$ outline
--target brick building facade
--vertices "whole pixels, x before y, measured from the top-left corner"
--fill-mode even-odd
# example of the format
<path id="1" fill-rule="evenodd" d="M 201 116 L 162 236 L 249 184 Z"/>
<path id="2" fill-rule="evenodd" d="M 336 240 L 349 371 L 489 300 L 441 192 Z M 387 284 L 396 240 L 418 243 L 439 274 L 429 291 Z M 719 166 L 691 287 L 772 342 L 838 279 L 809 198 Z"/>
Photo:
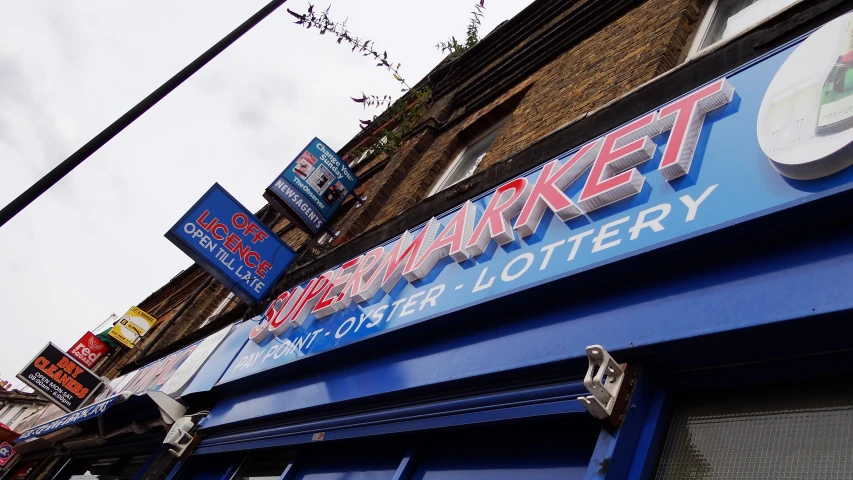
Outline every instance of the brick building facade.
<path id="1" fill-rule="evenodd" d="M 338 237 L 311 237 L 266 205 L 256 215 L 298 253 L 297 259 L 273 290 L 270 299 L 287 290 L 541 164 L 797 38 L 853 8 L 850 1 L 826 0 L 778 2 L 742 30 L 713 33 L 715 18 L 724 15 L 735 16 L 744 6 L 763 3 L 729 0 L 535 0 L 517 16 L 503 23 L 463 55 L 446 58 L 416 86 L 431 88 L 430 108 L 393 156 L 358 157 L 353 153 L 367 148 L 383 125 L 382 117 L 337 151 L 349 161 L 361 181 L 329 225 Z M 242 303 L 195 264 L 138 304 L 159 320 L 135 349 L 119 351 L 100 365 L 99 372 L 112 379 L 170 354 L 227 326 L 260 315 L 268 302 L 253 308 Z M 453 183 L 439 188 L 461 164 L 467 170 Z M 473 160 L 465 155 L 475 150 L 481 153 Z"/>
<path id="2" fill-rule="evenodd" d="M 679 96 L 704 79 L 709 80 L 739 62 L 749 61 L 845 10 L 845 1 L 800 2 L 780 12 L 773 12 L 758 25 L 722 41 L 686 61 L 701 21 L 715 2 L 698 0 L 619 0 L 614 2 L 538 0 L 484 38 L 480 43 L 460 57 L 446 59 L 415 87 L 429 86 L 433 90 L 432 106 L 392 159 L 379 156 L 359 162 L 353 168 L 361 180 L 355 191 L 366 201 L 361 205 L 350 195 L 329 226 L 340 236 L 330 242 L 320 243 L 266 206 L 257 215 L 300 255 L 274 291 L 275 295 L 419 223 L 624 121 L 652 106 Z M 232 322 L 256 315 L 195 265 L 182 272 L 139 304 L 160 320 L 139 347 L 105 363 L 107 377 L 125 373 L 182 347 Z M 500 123 L 499 132 L 472 176 L 431 196 L 430 191 L 467 144 Z M 369 145 L 371 129 L 379 129 L 378 121 L 337 151 L 341 156 L 352 160 L 350 153 Z"/>

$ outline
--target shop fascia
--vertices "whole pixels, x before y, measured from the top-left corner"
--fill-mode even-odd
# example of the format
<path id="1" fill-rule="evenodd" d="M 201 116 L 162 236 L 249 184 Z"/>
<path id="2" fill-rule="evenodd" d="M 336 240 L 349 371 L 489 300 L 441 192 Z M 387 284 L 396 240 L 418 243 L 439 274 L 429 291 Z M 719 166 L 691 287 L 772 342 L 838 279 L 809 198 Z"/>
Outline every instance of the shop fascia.
<path id="1" fill-rule="evenodd" d="M 564 162 L 555 160 L 545 164 L 535 182 L 521 176 L 499 186 L 476 223 L 476 206 L 469 200 L 463 204 L 441 232 L 438 220 L 433 216 L 415 236 L 408 230 L 392 245 L 379 246 L 282 294 L 270 304 L 260 325 L 251 330 L 249 337 L 259 344 L 271 334 L 278 336 L 301 325 L 310 313 L 319 319 L 345 308 L 353 301 L 360 303 L 369 301 L 381 289 L 389 293 L 403 277 L 409 283 L 426 277 L 440 260 L 449 256 L 458 263 L 480 256 L 492 241 L 501 246 L 514 241 L 516 232 L 522 239 L 534 234 L 548 209 L 564 222 L 638 194 L 646 179 L 635 167 L 651 159 L 656 148 L 653 138 L 665 132 L 670 133 L 657 171 L 669 182 L 688 174 L 707 113 L 729 103 L 734 95 L 733 85 L 723 78 L 637 119 L 604 136 L 583 145 Z M 563 192 L 588 169 L 592 169 L 576 203 Z"/>

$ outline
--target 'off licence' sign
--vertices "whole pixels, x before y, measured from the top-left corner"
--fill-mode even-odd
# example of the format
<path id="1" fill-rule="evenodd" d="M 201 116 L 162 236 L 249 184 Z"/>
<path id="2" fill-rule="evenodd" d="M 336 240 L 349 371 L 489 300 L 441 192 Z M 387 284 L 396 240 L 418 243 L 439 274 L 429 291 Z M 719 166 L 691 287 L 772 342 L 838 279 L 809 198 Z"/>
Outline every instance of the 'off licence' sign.
<path id="1" fill-rule="evenodd" d="M 214 184 L 165 236 L 219 281 L 234 292 L 243 301 L 253 304 L 261 301 L 295 258 L 295 252 L 285 244 L 259 220 L 218 184 Z"/>

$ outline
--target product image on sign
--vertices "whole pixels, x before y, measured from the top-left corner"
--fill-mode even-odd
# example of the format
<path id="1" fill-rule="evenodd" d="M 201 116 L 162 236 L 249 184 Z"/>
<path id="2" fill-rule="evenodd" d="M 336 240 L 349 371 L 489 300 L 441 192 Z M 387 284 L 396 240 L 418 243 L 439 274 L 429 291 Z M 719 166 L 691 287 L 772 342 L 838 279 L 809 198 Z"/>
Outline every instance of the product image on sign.
<path id="1" fill-rule="evenodd" d="M 357 178 L 347 164 L 325 143 L 315 138 L 300 153 L 268 189 L 273 196 L 265 195 L 273 206 L 283 211 L 288 217 L 297 219 L 313 233 L 319 233 L 357 183 Z"/>
<path id="2" fill-rule="evenodd" d="M 776 73 L 766 92 L 759 112 L 757 125 L 759 144 L 775 169 L 789 178 L 803 180 L 819 178 L 839 171 L 853 164 L 853 158 L 848 147 L 853 141 L 853 14 L 847 14 L 821 27 L 795 49 Z"/>

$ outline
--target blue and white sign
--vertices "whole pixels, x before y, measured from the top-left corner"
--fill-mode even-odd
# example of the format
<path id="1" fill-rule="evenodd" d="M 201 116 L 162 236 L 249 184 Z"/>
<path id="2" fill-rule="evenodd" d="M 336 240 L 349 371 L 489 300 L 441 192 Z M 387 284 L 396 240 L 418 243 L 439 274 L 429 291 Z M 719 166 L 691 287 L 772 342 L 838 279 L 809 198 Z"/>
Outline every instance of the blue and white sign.
<path id="1" fill-rule="evenodd" d="M 832 75 L 851 14 L 831 22 L 804 41 L 791 45 L 695 90 L 478 197 L 283 294 L 270 305 L 219 382 L 227 382 L 390 331 L 520 291 L 851 188 L 853 181 L 852 155 L 853 129 L 853 97 L 845 94 L 844 76 Z M 824 79 L 831 83 L 832 96 L 827 100 Z"/>
<path id="2" fill-rule="evenodd" d="M 294 259 L 297 254 L 218 184 L 214 184 L 165 236 L 220 282 L 233 291 L 239 298 L 248 303 L 255 304 L 262 300 Z"/>
<path id="3" fill-rule="evenodd" d="M 304 221 L 305 225 L 315 234 L 322 229 L 357 183 L 356 176 L 346 163 L 329 147 L 319 139 L 314 138 L 287 167 L 284 171 L 269 188 L 279 198 Z"/>
<path id="4" fill-rule="evenodd" d="M 42 436 L 71 425 L 82 422 L 88 419 L 97 417 L 105 412 L 112 405 L 126 399 L 126 397 L 120 395 L 116 395 L 58 418 L 52 421 L 34 427 L 23 432 L 16 442 L 20 442 L 29 438 Z"/>

